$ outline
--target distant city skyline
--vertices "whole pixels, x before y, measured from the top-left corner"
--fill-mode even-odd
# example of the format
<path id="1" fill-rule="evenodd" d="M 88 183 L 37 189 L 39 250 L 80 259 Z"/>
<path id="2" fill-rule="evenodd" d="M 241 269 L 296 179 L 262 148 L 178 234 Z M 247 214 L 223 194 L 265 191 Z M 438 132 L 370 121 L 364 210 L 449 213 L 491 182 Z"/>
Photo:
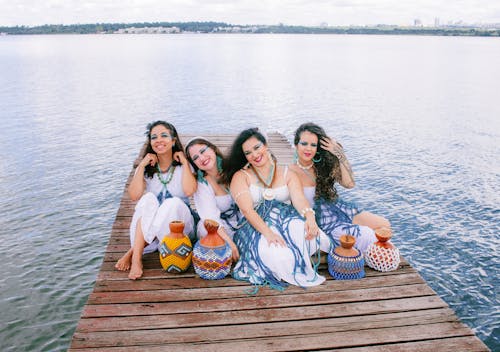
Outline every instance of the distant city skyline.
<path id="1" fill-rule="evenodd" d="M 27 0 L 0 0 L 0 26 L 32 26 L 48 24 L 121 23 L 148 22 L 169 22 L 214 21 L 238 25 L 255 24 L 269 25 L 281 23 L 288 25 L 318 26 L 322 25 L 337 26 L 389 24 L 404 26 L 412 26 L 417 22 L 425 26 L 456 24 L 500 23 L 500 1 L 482 0 L 422 0 L 418 1 L 376 0 L 265 0 L 258 1 L 250 0 L 172 0 L 168 1 L 156 0 L 93 0 L 89 1 L 67 0 L 49 0 L 45 1 Z"/>

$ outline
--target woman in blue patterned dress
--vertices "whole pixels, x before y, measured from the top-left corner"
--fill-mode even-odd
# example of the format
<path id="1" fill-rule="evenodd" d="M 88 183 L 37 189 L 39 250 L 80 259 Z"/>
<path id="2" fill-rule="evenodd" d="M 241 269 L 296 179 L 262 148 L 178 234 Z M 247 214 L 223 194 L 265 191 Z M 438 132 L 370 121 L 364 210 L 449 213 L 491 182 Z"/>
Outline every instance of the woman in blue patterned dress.
<path id="1" fill-rule="evenodd" d="M 200 218 L 197 228 L 198 239 L 206 236 L 207 232 L 203 224 L 205 219 L 211 219 L 217 221 L 219 224 L 218 234 L 231 246 L 233 261 L 238 260 L 239 256 L 238 250 L 232 239 L 235 231 L 242 216 L 238 208 L 230 195 L 228 185 L 221 183 L 221 177 L 223 156 L 218 147 L 203 137 L 196 137 L 187 142 L 186 148 L 186 156 L 193 166 L 197 176 L 197 189 L 193 196 L 196 210 Z"/>
<path id="2" fill-rule="evenodd" d="M 232 145 L 229 156 L 224 165 L 224 175 L 226 183 L 230 180 L 231 193 L 245 218 L 240 227 L 235 233 L 234 240 L 240 252 L 240 258 L 233 270 L 233 278 L 250 282 L 257 286 L 266 285 L 275 288 L 282 289 L 290 284 L 306 287 L 320 284 L 326 279 L 317 273 L 318 260 L 314 266 L 311 260 L 311 254 L 319 254 L 319 250 L 327 252 L 331 249 L 331 243 L 327 236 L 319 230 L 312 209 L 304 196 L 302 187 L 296 174 L 288 171 L 288 167 L 279 166 L 268 149 L 266 139 L 256 128 L 242 131 Z"/>
<path id="3" fill-rule="evenodd" d="M 355 247 L 364 252 L 370 244 L 376 241 L 374 230 L 381 227 L 391 228 L 388 220 L 380 216 L 359 209 L 353 204 L 344 201 L 339 198 L 335 186 L 336 181 L 345 188 L 353 188 L 355 184 L 353 173 L 349 162 L 344 152 L 342 145 L 326 135 L 325 131 L 319 126 L 313 123 L 304 123 L 295 132 L 294 144 L 296 148 L 297 160 L 290 168 L 300 177 L 306 197 L 316 212 L 316 219 L 320 228 L 338 245 L 340 234 L 350 234 L 357 238 Z"/>
<path id="4" fill-rule="evenodd" d="M 140 278 L 143 272 L 142 261 L 142 254 L 155 251 L 165 235 L 169 234 L 169 223 L 174 220 L 182 220 L 185 224 L 184 231 L 194 239 L 194 220 L 191 210 L 188 205 L 188 199 L 196 190 L 197 183 L 190 165 L 183 152 L 183 148 L 175 128 L 172 124 L 164 121 L 157 121 L 148 125 L 147 131 L 148 143 L 145 155 L 138 165 L 128 189 L 129 196 L 134 201 L 140 200 L 136 205 L 130 228 L 131 249 L 116 263 L 115 268 L 122 271 L 130 270 L 128 277 L 133 280 Z"/>

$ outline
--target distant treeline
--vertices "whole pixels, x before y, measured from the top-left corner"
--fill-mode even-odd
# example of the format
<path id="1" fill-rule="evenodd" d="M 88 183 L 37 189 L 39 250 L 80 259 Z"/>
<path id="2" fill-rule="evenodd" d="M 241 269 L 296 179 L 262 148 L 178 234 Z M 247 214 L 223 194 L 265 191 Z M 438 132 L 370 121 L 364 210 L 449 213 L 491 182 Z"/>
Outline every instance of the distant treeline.
<path id="1" fill-rule="evenodd" d="M 177 27 L 182 32 L 216 33 L 221 32 L 244 33 L 286 33 L 309 34 L 366 34 L 421 35 L 458 36 L 500 36 L 500 29 L 459 27 L 404 27 L 384 25 L 374 26 L 352 27 L 317 27 L 278 25 L 254 25 L 240 26 L 219 22 L 146 22 L 142 23 L 108 23 L 86 24 L 58 25 L 46 25 L 30 27 L 28 26 L 0 27 L 0 33 L 4 33 L 12 35 L 53 34 L 82 34 L 113 33 L 119 30 L 133 27 L 137 28 L 160 27 Z"/>
<path id="2" fill-rule="evenodd" d="M 113 33 L 118 30 L 121 29 L 133 27 L 137 28 L 156 27 L 178 27 L 181 31 L 204 32 L 212 32 L 214 28 L 224 26 L 228 24 L 217 22 L 145 22 L 143 23 L 107 23 L 85 24 L 57 25 L 46 25 L 30 27 L 26 26 L 6 27 L 0 27 L 0 32 L 11 34 L 85 34 L 108 33 Z"/>

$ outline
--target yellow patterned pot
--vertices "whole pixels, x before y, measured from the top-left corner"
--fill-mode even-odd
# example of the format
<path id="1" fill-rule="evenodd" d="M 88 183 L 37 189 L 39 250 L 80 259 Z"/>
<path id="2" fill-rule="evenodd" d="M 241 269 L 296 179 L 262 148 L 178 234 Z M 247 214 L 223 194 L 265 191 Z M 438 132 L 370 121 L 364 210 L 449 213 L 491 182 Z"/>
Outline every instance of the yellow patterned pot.
<path id="1" fill-rule="evenodd" d="M 162 241 L 159 246 L 159 252 L 160 262 L 164 270 L 170 273 L 180 273 L 185 271 L 190 267 L 192 256 L 192 244 L 188 236 L 183 233 L 184 227 L 184 223 L 181 221 L 173 221 L 169 224 L 170 232 Z"/>

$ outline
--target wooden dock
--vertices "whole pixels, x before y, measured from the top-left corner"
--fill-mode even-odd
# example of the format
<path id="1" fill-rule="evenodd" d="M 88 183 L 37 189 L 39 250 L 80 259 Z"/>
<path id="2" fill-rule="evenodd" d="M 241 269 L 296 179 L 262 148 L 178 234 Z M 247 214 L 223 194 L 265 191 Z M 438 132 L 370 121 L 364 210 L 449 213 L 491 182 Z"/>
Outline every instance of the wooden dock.
<path id="1" fill-rule="evenodd" d="M 443 300 L 429 287 L 418 273 L 403 259 L 399 270 L 383 273 L 366 268 L 366 277 L 360 280 L 346 281 L 333 281 L 324 264 L 319 270 L 328 279 L 323 285 L 306 289 L 291 286 L 282 292 L 263 287 L 255 296 L 248 295 L 249 284 L 228 277 L 217 281 L 206 281 L 197 277 L 192 269 L 182 274 L 168 274 L 161 269 L 157 252 L 144 257 L 144 277 L 137 281 L 128 280 L 127 273 L 114 270 L 114 264 L 130 247 L 128 230 L 135 204 L 129 198 L 125 189 L 94 289 L 85 305 L 71 343 L 70 350 L 105 351 L 283 351 L 337 350 L 357 352 L 430 351 L 488 351 L 487 347 L 456 316 Z M 281 163 L 291 162 L 292 151 L 287 140 L 279 134 L 271 134 L 269 138 L 270 148 Z M 235 135 L 206 136 L 223 150 L 231 144 Z M 184 135 L 183 143 L 192 136 Z M 132 169 L 127 184 L 134 173 Z"/>

